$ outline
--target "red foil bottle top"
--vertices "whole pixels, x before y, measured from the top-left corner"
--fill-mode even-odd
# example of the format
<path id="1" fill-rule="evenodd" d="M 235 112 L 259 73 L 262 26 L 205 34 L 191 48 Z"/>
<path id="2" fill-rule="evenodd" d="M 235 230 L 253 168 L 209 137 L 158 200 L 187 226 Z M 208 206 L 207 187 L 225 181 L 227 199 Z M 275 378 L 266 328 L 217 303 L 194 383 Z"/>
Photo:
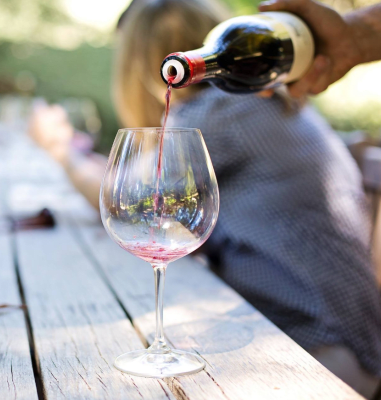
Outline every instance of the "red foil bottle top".
<path id="1" fill-rule="evenodd" d="M 163 79 L 167 84 L 170 77 L 173 78 L 173 88 L 182 88 L 201 81 L 204 78 L 206 69 L 204 60 L 195 50 L 183 53 L 179 52 L 169 54 L 163 61 L 161 69 L 161 74 Z"/>
<path id="2" fill-rule="evenodd" d="M 197 52 L 193 51 L 187 51 L 189 52 L 182 53 L 183 57 L 188 61 L 191 71 L 191 76 L 188 85 L 200 82 L 204 78 L 206 70 L 206 67 L 204 59 Z"/>

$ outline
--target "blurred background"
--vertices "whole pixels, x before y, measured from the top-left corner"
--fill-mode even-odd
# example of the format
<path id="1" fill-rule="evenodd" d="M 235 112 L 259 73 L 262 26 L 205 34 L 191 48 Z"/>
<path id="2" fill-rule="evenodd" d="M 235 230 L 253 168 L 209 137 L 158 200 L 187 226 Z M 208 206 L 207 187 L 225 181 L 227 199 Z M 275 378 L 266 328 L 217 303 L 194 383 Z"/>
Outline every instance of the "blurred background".
<path id="1" fill-rule="evenodd" d="M 98 151 L 108 152 L 118 127 L 110 96 L 110 82 L 113 53 L 113 42 L 116 23 L 121 13 L 129 5 L 129 0 L 108 0 L 100 3 L 90 0 L 0 0 L 0 104 L 0 121 L 8 122 L 19 121 L 20 117 L 27 119 L 32 104 L 39 101 L 58 102 L 68 111 L 70 118 L 77 129 L 91 134 L 95 140 Z M 324 93 L 312 100 L 317 108 L 342 135 L 349 136 L 354 131 L 360 131 L 377 142 L 381 134 L 381 64 L 377 62 L 367 65 L 358 66 L 339 82 L 333 85 Z M 248 14 L 256 11 L 257 0 L 224 0 L 235 14 Z M 370 0 L 334 0 L 326 3 L 343 12 L 377 2 Z"/>

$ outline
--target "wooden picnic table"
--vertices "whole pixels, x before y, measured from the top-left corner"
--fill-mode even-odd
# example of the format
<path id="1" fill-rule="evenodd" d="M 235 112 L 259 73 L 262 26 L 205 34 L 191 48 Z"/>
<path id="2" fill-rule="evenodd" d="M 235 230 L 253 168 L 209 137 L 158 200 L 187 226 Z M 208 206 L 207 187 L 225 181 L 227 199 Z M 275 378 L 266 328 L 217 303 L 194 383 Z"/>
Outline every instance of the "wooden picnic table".
<path id="1" fill-rule="evenodd" d="M 148 264 L 122 250 L 107 236 L 98 215 L 72 187 L 60 167 L 28 139 L 21 129 L 12 128 L 0 145 L 0 215 L 31 215 L 45 207 L 53 211 L 58 223 L 55 228 L 11 233 L 3 228 L 0 234 L 0 304 L 26 304 L 26 309 L 0 310 L 0 399 L 53 399 L 129 399 L 182 400 L 325 399 L 362 399 L 359 395 L 326 369 L 199 261 L 189 256 L 170 264 L 167 276 L 165 299 L 164 324 L 166 335 L 171 346 L 196 353 L 205 359 L 206 368 L 197 374 L 161 380 L 131 376 L 116 370 L 112 365 L 115 357 L 122 353 L 149 345 L 154 337 L 154 286 L 152 269 Z"/>

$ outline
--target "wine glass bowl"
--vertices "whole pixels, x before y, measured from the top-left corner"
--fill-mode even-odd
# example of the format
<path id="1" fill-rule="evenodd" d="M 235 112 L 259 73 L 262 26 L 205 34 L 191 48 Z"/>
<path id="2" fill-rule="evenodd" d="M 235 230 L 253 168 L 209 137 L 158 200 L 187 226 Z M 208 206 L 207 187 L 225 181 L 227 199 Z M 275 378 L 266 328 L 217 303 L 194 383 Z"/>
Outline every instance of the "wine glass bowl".
<path id="1" fill-rule="evenodd" d="M 188 254 L 203 244 L 211 233 L 217 220 L 219 205 L 219 198 L 217 182 L 210 158 L 200 131 L 196 129 L 178 128 L 140 128 L 119 130 L 112 148 L 103 181 L 100 196 L 100 208 L 102 221 L 108 233 L 115 242 L 125 250 L 150 263 L 154 269 L 155 275 L 157 325 L 155 341 L 149 349 L 125 354 L 116 359 L 115 366 L 121 370 L 132 374 L 156 377 L 175 376 L 198 371 L 205 365 L 201 358 L 193 354 L 171 349 L 165 343 L 162 326 L 162 302 L 164 279 L 167 264 Z"/>
<path id="2" fill-rule="evenodd" d="M 101 191 L 101 212 L 102 220 L 110 236 L 125 250 L 151 263 L 169 263 L 191 252 L 203 244 L 211 233 L 217 219 L 219 198 L 215 175 L 200 131 L 193 129 L 168 128 L 164 133 L 161 177 L 157 170 L 159 159 L 158 151 L 160 138 L 163 133 L 161 128 L 125 129 L 119 131 L 110 155 Z"/>

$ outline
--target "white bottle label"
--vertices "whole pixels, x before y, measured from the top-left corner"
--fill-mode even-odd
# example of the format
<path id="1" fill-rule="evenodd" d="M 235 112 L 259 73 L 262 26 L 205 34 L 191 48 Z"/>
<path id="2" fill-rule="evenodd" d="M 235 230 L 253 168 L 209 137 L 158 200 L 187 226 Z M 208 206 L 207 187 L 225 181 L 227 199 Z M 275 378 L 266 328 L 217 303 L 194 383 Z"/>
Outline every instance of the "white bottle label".
<path id="1" fill-rule="evenodd" d="M 260 14 L 270 17 L 281 23 L 289 35 L 292 41 L 294 50 L 294 58 L 292 66 L 286 78 L 281 80 L 285 83 L 295 81 L 303 76 L 311 65 L 314 57 L 315 50 L 313 37 L 309 28 L 301 19 L 293 14 L 286 12 L 265 12 Z"/>

